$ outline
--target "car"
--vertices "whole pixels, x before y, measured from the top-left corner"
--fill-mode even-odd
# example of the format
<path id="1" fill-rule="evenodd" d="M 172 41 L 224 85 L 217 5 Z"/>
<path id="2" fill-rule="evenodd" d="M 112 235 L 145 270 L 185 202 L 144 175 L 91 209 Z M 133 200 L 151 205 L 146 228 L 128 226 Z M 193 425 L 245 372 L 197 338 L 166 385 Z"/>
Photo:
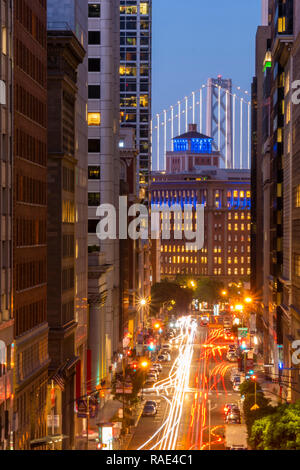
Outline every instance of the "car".
<path id="1" fill-rule="evenodd" d="M 225 403 L 224 409 L 225 415 L 226 415 L 231 412 L 238 411 L 239 413 L 239 408 L 237 404 L 235 403 L 227 403 L 226 405 Z"/>
<path id="2" fill-rule="evenodd" d="M 226 356 L 227 360 L 230 362 L 235 362 L 237 359 L 237 355 L 233 352 L 228 352 Z"/>
<path id="3" fill-rule="evenodd" d="M 237 346 L 234 344 L 229 344 L 228 346 L 228 350 L 231 351 L 236 351 L 237 350 Z"/>
<path id="4" fill-rule="evenodd" d="M 153 367 L 160 372 L 162 371 L 162 365 L 160 363 L 156 362 L 154 364 L 153 362 Z"/>
<path id="5" fill-rule="evenodd" d="M 234 412 L 229 412 L 226 416 L 225 420 L 226 424 L 241 424 L 241 418 L 240 413 Z"/>
<path id="6" fill-rule="evenodd" d="M 155 367 L 151 367 L 149 370 L 149 373 L 152 373 L 157 375 L 158 376 L 160 371 Z"/>
<path id="7" fill-rule="evenodd" d="M 240 390 L 240 383 L 234 383 L 233 385 L 233 389 L 235 392 L 239 392 Z"/>
<path id="8" fill-rule="evenodd" d="M 168 362 L 172 359 L 171 358 L 170 354 L 166 353 L 162 353 L 164 354 L 160 354 L 158 357 L 158 361 L 163 362 Z"/>
<path id="9" fill-rule="evenodd" d="M 171 347 L 170 344 L 166 343 L 162 345 L 162 350 L 166 350 L 171 351 Z"/>
<path id="10" fill-rule="evenodd" d="M 145 404 L 144 408 L 143 409 L 142 416 L 146 417 L 149 416 L 155 416 L 157 412 L 157 410 L 155 406 L 150 404 Z"/>
<path id="11" fill-rule="evenodd" d="M 144 406 L 149 405 L 154 406 L 157 410 L 158 406 L 158 403 L 154 400 L 148 400 L 146 401 Z"/>
<path id="12" fill-rule="evenodd" d="M 157 379 L 157 375 L 155 374 L 150 373 L 152 374 L 147 374 L 146 378 L 147 380 L 151 380 L 153 379 L 156 383 Z"/>

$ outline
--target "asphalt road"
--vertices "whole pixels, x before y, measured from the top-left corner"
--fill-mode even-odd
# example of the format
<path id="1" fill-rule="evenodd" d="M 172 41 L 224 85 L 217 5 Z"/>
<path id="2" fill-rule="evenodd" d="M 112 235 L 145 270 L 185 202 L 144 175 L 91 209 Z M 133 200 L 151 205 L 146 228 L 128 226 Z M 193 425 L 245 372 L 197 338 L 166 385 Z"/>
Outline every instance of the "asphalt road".
<path id="1" fill-rule="evenodd" d="M 210 423 L 211 435 L 210 450 L 224 450 L 224 407 L 226 403 L 239 403 L 240 394 L 233 391 L 229 378 L 230 369 L 237 364 L 227 362 L 225 356 L 227 343 L 223 339 L 218 337 L 218 330 L 206 327 L 199 327 L 197 333 L 194 344 L 194 352 L 190 369 L 189 389 L 185 392 L 185 399 L 178 433 L 176 450 L 209 450 L 209 434 L 208 429 Z M 156 417 L 141 417 L 129 446 L 129 450 L 136 450 L 150 439 L 159 429 L 167 418 L 170 407 L 165 399 L 148 393 L 145 399 L 154 399 L 159 402 L 158 411 Z M 160 440 L 162 433 L 158 432 L 154 439 L 144 446 L 142 450 L 149 450 L 155 448 L 155 444 Z M 163 379 L 168 376 L 171 365 L 166 365 L 160 375 L 159 380 Z M 172 361 L 176 356 L 176 352 L 172 353 Z M 209 401 L 211 412 L 209 415 Z M 173 398 L 170 394 L 168 398 Z"/>

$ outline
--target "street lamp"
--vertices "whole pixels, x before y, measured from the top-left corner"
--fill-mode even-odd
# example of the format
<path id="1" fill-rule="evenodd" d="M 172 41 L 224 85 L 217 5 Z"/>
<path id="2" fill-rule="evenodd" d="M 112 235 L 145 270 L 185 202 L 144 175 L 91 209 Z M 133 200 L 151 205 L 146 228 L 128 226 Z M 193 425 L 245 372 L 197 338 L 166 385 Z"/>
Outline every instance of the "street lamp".
<path id="1" fill-rule="evenodd" d="M 249 304 L 252 303 L 252 298 L 251 297 L 247 297 L 244 299 L 245 303 Z"/>

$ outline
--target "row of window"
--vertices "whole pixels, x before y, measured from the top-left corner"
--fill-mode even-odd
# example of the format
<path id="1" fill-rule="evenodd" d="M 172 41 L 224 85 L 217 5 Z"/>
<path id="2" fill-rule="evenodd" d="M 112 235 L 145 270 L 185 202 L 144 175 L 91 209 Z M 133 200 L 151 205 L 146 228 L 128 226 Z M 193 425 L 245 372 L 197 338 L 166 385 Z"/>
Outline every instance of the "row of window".
<path id="1" fill-rule="evenodd" d="M 30 219 L 22 217 L 18 217 L 16 221 L 16 243 L 17 247 L 31 246 L 35 245 L 45 245 L 47 242 L 47 238 L 46 221 L 37 217 Z"/>
<path id="2" fill-rule="evenodd" d="M 18 128 L 16 131 L 16 137 L 15 141 L 16 145 L 16 152 L 17 156 L 23 158 L 32 162 L 43 166 L 47 166 L 47 147 L 45 142 L 43 142 L 36 136 L 29 135 L 28 133 Z"/>
<path id="3" fill-rule="evenodd" d="M 30 2 L 23 0 L 15 0 L 14 5 L 16 18 L 27 30 L 40 45 L 45 48 L 47 47 L 47 36 L 46 25 L 42 24 L 42 22 L 38 19 L 36 15 L 33 11 L 29 6 Z"/>
<path id="4" fill-rule="evenodd" d="M 19 353 L 17 359 L 17 365 L 18 377 L 19 381 L 26 379 L 33 371 L 37 369 L 39 365 L 44 364 L 48 358 L 48 343 L 47 339 L 43 339 L 42 341 L 38 341 L 34 343 L 27 347 L 25 351 Z"/>
<path id="5" fill-rule="evenodd" d="M 42 298 L 42 300 L 24 305 L 18 308 L 15 313 L 15 319 L 16 337 L 27 331 L 33 328 L 37 325 L 43 323 L 46 319 L 46 300 Z"/>
<path id="6" fill-rule="evenodd" d="M 36 179 L 18 174 L 17 177 L 17 184 L 16 191 L 17 201 L 25 203 L 41 205 L 46 205 L 47 199 L 47 185 L 46 183 Z"/>
<path id="7" fill-rule="evenodd" d="M 15 46 L 15 53 L 16 65 L 18 66 L 29 75 L 30 75 L 32 79 L 38 82 L 42 87 L 46 87 L 47 73 L 46 68 L 36 55 L 31 52 L 19 39 L 16 39 Z"/>
<path id="8" fill-rule="evenodd" d="M 16 290 L 20 291 L 34 287 L 45 283 L 47 278 L 46 267 L 46 262 L 43 258 L 42 260 L 38 260 L 21 263 L 16 265 Z"/>
<path id="9" fill-rule="evenodd" d="M 207 275 L 208 273 L 208 268 L 205 266 L 196 266 L 198 267 L 190 266 L 189 267 L 185 266 L 184 268 L 180 267 L 172 266 L 161 266 L 161 274 L 188 274 Z"/>
<path id="10" fill-rule="evenodd" d="M 33 95 L 24 89 L 22 86 L 16 85 L 15 90 L 15 100 L 16 110 L 42 126 L 46 128 L 47 120 L 46 104 L 41 101 Z"/>
<path id="11" fill-rule="evenodd" d="M 75 187 L 75 181 L 74 183 L 75 174 L 74 170 L 63 166 L 63 190 L 73 193 L 74 193 Z"/>
<path id="12" fill-rule="evenodd" d="M 231 230 L 238 231 L 244 231 L 246 226 L 246 230 L 250 231 L 251 227 L 251 224 L 247 224 L 241 223 L 240 224 L 236 223 L 232 225 L 230 222 L 228 225 L 228 230 L 231 231 Z"/>
<path id="13" fill-rule="evenodd" d="M 138 13 L 138 6 L 133 4 L 131 5 L 125 5 L 125 3 L 121 1 L 120 8 L 120 14 L 123 15 L 137 15 Z M 149 15 L 149 6 L 148 2 L 141 2 L 139 12 L 140 10 L 140 15 Z"/>
<path id="14" fill-rule="evenodd" d="M 74 267 L 70 267 L 70 268 L 63 269 L 62 274 L 62 291 L 64 292 L 70 289 L 73 289 L 74 287 Z"/>

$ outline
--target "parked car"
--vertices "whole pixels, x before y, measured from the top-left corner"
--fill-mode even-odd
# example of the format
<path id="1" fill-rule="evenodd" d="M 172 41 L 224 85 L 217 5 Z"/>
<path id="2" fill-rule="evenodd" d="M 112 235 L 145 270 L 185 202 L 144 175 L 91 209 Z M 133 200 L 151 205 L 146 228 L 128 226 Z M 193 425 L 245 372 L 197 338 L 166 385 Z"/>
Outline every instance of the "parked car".
<path id="1" fill-rule="evenodd" d="M 156 362 L 154 364 L 153 362 L 153 367 L 156 368 L 160 373 L 162 370 L 162 365 L 160 363 Z"/>
<path id="2" fill-rule="evenodd" d="M 148 373 L 150 374 L 146 374 L 148 375 L 146 376 L 147 380 L 151 380 L 153 379 L 156 383 L 157 379 L 157 375 L 152 373 Z"/>
<path id="3" fill-rule="evenodd" d="M 154 406 L 156 410 L 158 407 L 158 403 L 154 400 L 148 400 L 146 401 L 144 406 L 149 405 Z"/>
<path id="4" fill-rule="evenodd" d="M 171 345 L 167 343 L 166 343 L 162 345 L 162 350 L 167 350 L 169 353 L 171 350 Z"/>
<path id="5" fill-rule="evenodd" d="M 146 417 L 147 416 L 155 416 L 157 412 L 157 410 L 155 406 L 151 404 L 145 404 L 145 405 L 143 409 L 142 416 Z"/>
<path id="6" fill-rule="evenodd" d="M 171 359 L 171 357 L 169 353 L 162 353 L 164 354 L 160 354 L 158 357 L 158 361 L 163 362 L 169 362 Z"/>

